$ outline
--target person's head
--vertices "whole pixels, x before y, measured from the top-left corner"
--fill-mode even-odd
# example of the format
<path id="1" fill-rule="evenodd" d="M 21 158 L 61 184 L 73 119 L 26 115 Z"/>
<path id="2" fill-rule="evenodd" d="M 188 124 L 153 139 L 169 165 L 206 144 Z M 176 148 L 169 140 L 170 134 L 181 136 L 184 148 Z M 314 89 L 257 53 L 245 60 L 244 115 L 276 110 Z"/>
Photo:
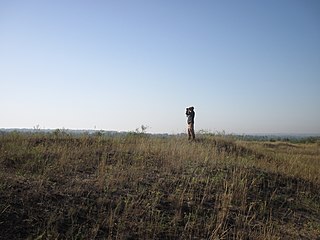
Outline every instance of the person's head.
<path id="1" fill-rule="evenodd" d="M 188 110 L 193 111 L 194 109 L 194 107 L 192 106 L 188 108 L 190 109 Z"/>

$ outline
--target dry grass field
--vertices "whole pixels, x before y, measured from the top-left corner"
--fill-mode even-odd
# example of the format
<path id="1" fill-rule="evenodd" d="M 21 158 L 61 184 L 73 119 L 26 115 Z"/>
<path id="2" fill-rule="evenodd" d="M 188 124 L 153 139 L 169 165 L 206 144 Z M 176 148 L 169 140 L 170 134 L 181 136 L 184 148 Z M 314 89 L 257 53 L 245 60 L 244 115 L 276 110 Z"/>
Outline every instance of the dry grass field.
<path id="1" fill-rule="evenodd" d="M 194 142 L 188 142 L 185 138 L 174 136 L 164 138 L 141 134 L 130 134 L 123 136 L 88 135 L 72 136 L 60 131 L 52 133 L 21 134 L 16 132 L 0 135 L 0 239 L 320 239 L 320 143 L 294 143 L 288 142 L 246 141 L 230 136 L 202 135 Z"/>

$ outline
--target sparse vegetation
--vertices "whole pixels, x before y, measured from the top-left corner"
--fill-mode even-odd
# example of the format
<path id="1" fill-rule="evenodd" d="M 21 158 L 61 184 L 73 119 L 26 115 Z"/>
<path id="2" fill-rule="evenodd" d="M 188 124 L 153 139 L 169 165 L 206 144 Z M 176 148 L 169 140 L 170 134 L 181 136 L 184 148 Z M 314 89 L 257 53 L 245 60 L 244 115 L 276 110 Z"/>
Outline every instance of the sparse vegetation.
<path id="1" fill-rule="evenodd" d="M 125 136 L 106 136 L 102 134 L 73 136 L 63 131 L 56 131 L 52 133 L 23 134 L 16 132 L 0 135 L 0 239 L 7 239 L 254 239 L 318 239 L 320 234 L 320 150 L 318 141 L 296 143 L 281 141 L 248 141 L 230 136 L 204 134 L 195 142 L 189 142 L 184 138 L 173 136 L 163 138 L 145 134 L 129 134 Z"/>

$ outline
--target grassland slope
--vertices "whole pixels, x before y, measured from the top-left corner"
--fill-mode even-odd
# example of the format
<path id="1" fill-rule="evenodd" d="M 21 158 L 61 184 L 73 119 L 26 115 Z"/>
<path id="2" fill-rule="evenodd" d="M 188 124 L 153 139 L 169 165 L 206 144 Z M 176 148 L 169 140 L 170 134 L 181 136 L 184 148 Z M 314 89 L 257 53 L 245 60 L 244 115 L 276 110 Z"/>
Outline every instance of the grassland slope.
<path id="1" fill-rule="evenodd" d="M 70 136 L 66 134 L 31 134 L 11 133 L 0 136 L 0 239 L 194 239 L 317 239 L 320 235 L 320 171 L 320 155 L 319 144 L 297 144 L 278 142 L 260 142 L 239 140 L 225 136 L 202 136 L 194 143 L 178 137 L 161 138 L 138 134 L 116 137 L 83 135 L 79 136 Z"/>

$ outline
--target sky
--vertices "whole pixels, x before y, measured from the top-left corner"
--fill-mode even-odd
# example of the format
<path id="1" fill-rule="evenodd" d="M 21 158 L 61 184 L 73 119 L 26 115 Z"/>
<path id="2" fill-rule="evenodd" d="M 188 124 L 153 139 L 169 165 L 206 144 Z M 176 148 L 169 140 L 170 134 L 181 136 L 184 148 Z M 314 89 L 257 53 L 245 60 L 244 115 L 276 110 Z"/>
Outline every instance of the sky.
<path id="1" fill-rule="evenodd" d="M 0 6 L 0 128 L 87 129 L 122 131 L 133 131 L 143 125 L 148 127 L 146 132 L 175 134 L 186 131 L 185 107 L 194 106 L 196 114 L 194 131 L 222 132 L 240 134 L 264 133 L 268 134 L 279 133 L 320 133 L 320 2 L 316 0 L 271 0 L 265 1 L 245 0 L 241 1 L 231 0 L 224 1 L 212 0 L 157 0 L 153 1 L 141 0 L 88 1 L 80 0 L 20 0 L 2 0 Z"/>

